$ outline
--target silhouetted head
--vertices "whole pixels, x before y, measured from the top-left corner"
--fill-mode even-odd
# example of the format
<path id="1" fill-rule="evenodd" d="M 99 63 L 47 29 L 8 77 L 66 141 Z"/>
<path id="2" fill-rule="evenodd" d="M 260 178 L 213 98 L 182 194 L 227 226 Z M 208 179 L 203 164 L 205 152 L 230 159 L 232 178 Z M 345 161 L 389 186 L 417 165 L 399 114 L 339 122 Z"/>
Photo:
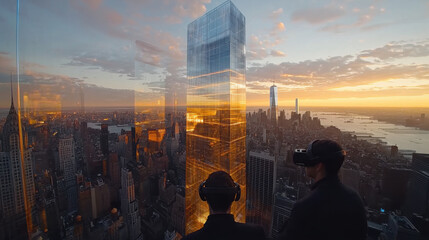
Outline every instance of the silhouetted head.
<path id="1" fill-rule="evenodd" d="M 218 171 L 210 174 L 207 180 L 202 183 L 199 188 L 199 193 L 200 197 L 203 201 L 207 201 L 212 210 L 216 212 L 227 212 L 231 205 L 234 200 L 237 201 L 240 199 L 241 192 L 240 187 L 232 178 L 229 174 L 223 171 Z"/>
<path id="2" fill-rule="evenodd" d="M 334 176 L 338 175 L 339 170 L 343 163 L 345 156 L 345 152 L 339 144 L 334 141 L 330 140 L 313 140 L 309 145 L 307 149 L 296 149 L 294 153 L 293 159 L 295 164 L 306 167 L 306 172 L 308 176 L 316 179 L 321 177 L 328 176 Z"/>
<path id="3" fill-rule="evenodd" d="M 345 153 L 342 148 L 337 142 L 330 140 L 315 140 L 312 145 L 312 154 L 322 159 L 322 163 L 325 165 L 326 175 L 330 176 L 338 174 L 339 170 L 343 163 L 345 158 Z"/>

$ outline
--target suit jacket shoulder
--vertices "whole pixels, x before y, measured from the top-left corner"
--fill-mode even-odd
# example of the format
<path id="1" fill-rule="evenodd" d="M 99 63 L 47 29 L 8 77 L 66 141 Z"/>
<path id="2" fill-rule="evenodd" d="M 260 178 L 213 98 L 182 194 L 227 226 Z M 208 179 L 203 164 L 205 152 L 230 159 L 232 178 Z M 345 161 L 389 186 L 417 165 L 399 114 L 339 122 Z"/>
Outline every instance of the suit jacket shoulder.
<path id="1" fill-rule="evenodd" d="M 253 239 L 257 240 L 261 239 L 265 239 L 265 233 L 262 227 L 257 225 L 250 224 L 236 223 L 236 228 L 238 233 L 244 237 L 243 239 Z"/>

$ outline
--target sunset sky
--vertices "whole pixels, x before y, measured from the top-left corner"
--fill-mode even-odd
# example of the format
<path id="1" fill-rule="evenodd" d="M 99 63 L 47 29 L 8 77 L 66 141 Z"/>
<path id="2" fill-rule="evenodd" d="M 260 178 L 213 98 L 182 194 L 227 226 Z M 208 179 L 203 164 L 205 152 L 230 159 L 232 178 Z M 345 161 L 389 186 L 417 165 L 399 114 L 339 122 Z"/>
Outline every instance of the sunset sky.
<path id="1" fill-rule="evenodd" d="M 235 0 L 234 3 L 246 17 L 247 85 L 247 106 L 269 106 L 269 88 L 274 82 L 278 87 L 280 106 L 292 106 L 296 97 L 300 99 L 301 106 L 375 106 L 398 107 L 429 107 L 429 1 L 377 0 L 335 1 L 315 0 L 311 1 Z M 63 106 L 72 106 L 80 100 L 80 92 L 84 92 L 86 106 L 123 106 L 132 104 L 132 98 L 141 95 L 153 97 L 167 92 L 177 96 L 179 104 L 184 104 L 186 96 L 186 46 L 187 24 L 223 2 L 223 0 L 125 0 L 121 1 L 107 0 L 38 0 L 34 1 L 21 1 L 20 54 L 22 88 L 31 100 L 47 105 L 60 101 Z M 3 1 L 0 11 L 0 108 L 9 107 L 9 87 L 10 73 L 15 71 L 15 17 L 16 1 Z"/>

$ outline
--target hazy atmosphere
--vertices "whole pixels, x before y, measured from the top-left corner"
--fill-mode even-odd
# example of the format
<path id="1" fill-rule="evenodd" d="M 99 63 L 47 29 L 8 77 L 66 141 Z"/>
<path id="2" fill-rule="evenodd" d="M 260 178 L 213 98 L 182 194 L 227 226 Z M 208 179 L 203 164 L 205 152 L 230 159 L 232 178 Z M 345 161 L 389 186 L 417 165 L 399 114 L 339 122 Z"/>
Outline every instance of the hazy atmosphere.
<path id="1" fill-rule="evenodd" d="M 302 106 L 367 106 L 390 107 L 429 107 L 429 33 L 429 3 L 425 1 L 274 1 L 246 1 L 236 0 L 235 5 L 246 15 L 247 95 L 247 106 L 264 105 L 268 100 L 268 88 L 274 83 L 278 86 L 279 106 L 293 106 L 295 98 L 299 98 Z M 179 105 L 185 105 L 186 95 L 186 28 L 189 23 L 223 1 L 214 0 L 147 1 L 127 0 L 118 2 L 102 0 L 52 1 L 21 1 L 20 42 L 21 87 L 30 99 L 37 99 L 41 106 L 48 106 L 50 102 L 61 102 L 62 107 L 73 107 L 79 102 L 81 90 L 85 96 L 85 106 L 134 106 L 134 99 L 130 95 L 131 91 L 151 93 L 174 91 Z M 5 108 L 9 105 L 8 97 L 10 73 L 15 71 L 15 43 L 16 1 L 4 1 L 0 10 L 0 28 L 4 33 L 0 40 L 0 107 Z"/>

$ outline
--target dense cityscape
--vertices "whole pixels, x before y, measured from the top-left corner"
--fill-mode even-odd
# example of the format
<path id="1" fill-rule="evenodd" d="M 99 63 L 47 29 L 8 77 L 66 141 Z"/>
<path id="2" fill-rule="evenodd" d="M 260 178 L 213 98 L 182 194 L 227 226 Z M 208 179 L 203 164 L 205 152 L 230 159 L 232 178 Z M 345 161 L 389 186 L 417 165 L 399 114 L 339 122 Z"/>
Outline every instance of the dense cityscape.
<path id="1" fill-rule="evenodd" d="M 165 129 L 145 129 L 130 127 L 136 117 L 135 112 L 75 112 L 49 113 L 23 117 L 25 129 L 25 160 L 28 165 L 26 186 L 28 202 L 31 206 L 32 226 L 30 232 L 34 239 L 153 239 L 176 239 L 185 234 L 185 217 L 186 125 L 185 112 L 179 111 L 166 114 Z M 274 240 L 288 216 L 294 203 L 308 194 L 310 180 L 305 177 L 304 171 L 292 163 L 293 149 L 305 147 L 312 139 L 329 138 L 341 143 L 347 151 L 347 159 L 341 172 L 341 181 L 359 193 L 364 201 L 368 211 L 369 239 L 391 239 L 392 234 L 399 236 L 414 236 L 416 240 L 421 234 L 427 236 L 428 223 L 426 198 L 428 189 L 428 155 L 415 153 L 410 160 L 400 154 L 397 147 L 370 143 L 351 134 L 343 132 L 334 126 L 323 127 L 318 118 L 311 116 L 311 112 L 300 113 L 298 105 L 288 120 L 284 110 L 280 111 L 278 118 L 270 118 L 277 107 L 247 113 L 246 143 L 248 207 L 245 221 L 262 225 Z M 12 104 L 7 120 L 2 120 L 3 143 L 6 143 L 8 129 L 17 129 L 16 110 Z M 2 222 L 4 239 L 9 229 L 14 234 L 25 233 L 25 214 L 16 221 L 21 221 L 21 229 L 8 228 L 7 222 Z M 17 150 L 17 146 L 2 144 L 2 159 L 9 158 L 9 154 Z M 2 179 L 2 196 L 11 191 L 5 189 L 13 187 L 22 189 L 24 185 L 8 184 Z"/>
<path id="2" fill-rule="evenodd" d="M 306 175 L 305 169 L 293 163 L 294 149 L 306 149 L 309 143 L 316 139 L 329 139 L 339 143 L 346 152 L 346 157 L 338 176 L 342 183 L 359 194 L 365 207 L 368 226 L 367 240 L 429 239 L 429 152 L 421 152 L 385 142 L 383 138 L 364 131 L 358 132 L 328 123 L 322 118 L 326 112 L 334 116 L 344 114 L 343 109 L 313 111 L 307 106 L 302 106 L 298 96 L 290 107 L 282 107 L 279 92 L 285 90 L 282 84 L 271 83 L 262 90 L 269 98 L 262 107 L 248 107 L 246 97 L 246 18 L 231 1 L 226 1 L 187 24 L 186 73 L 187 82 L 184 93 L 174 84 L 157 85 L 158 77 L 155 73 L 159 65 L 151 65 L 145 80 L 148 85 L 156 85 L 158 92 L 134 94 L 128 107 L 86 107 L 84 90 L 72 91 L 74 105 L 68 108 L 63 106 L 59 94 L 56 101 L 51 101 L 24 88 L 20 90 L 20 73 L 10 75 L 8 86 L 10 108 L 0 118 L 0 240 L 19 239 L 93 239 L 168 240 L 179 239 L 202 227 L 212 210 L 198 195 L 203 181 L 213 172 L 220 170 L 227 172 L 241 188 L 242 197 L 234 202 L 230 210 L 237 222 L 244 222 L 262 226 L 266 239 L 277 239 L 290 217 L 295 203 L 309 195 L 314 181 Z M 352 107 L 346 109 L 350 117 L 339 120 L 343 123 L 352 123 L 363 115 L 372 121 L 367 125 L 387 123 L 402 125 L 408 130 L 422 131 L 421 143 L 416 140 L 415 145 L 424 144 L 429 124 L 428 111 L 424 108 L 416 114 L 405 111 L 400 114 Z M 154 46 L 144 45 L 145 50 L 156 51 Z M 186 102 L 180 105 L 180 94 L 185 95 Z M 39 107 L 52 104 L 50 109 Z"/>

